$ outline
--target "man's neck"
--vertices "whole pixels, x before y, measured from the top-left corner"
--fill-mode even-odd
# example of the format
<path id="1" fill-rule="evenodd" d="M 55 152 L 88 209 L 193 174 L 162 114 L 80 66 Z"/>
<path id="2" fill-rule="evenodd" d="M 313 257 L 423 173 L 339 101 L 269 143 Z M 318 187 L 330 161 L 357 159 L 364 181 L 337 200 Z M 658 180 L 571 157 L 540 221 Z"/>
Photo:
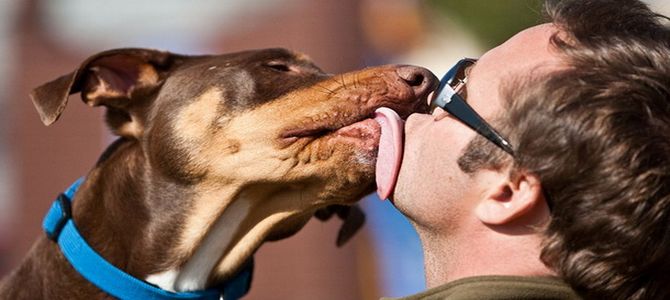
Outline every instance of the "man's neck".
<path id="1" fill-rule="evenodd" d="M 554 272 L 541 262 L 540 257 L 541 241 L 539 236 L 535 234 L 521 235 L 508 235 L 490 229 L 480 231 L 475 234 L 461 235 L 436 234 L 431 232 L 427 232 L 417 228 L 423 245 L 427 288 L 435 287 L 461 278 L 486 275 L 542 276 L 555 276 Z"/>

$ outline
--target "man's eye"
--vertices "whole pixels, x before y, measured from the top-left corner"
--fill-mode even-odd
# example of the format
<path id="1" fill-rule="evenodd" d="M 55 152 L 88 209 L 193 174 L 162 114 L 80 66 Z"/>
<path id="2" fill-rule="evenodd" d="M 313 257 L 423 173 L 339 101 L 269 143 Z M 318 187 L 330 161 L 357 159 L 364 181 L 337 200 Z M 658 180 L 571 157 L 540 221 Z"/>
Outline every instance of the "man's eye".
<path id="1" fill-rule="evenodd" d="M 471 71 L 474 66 L 474 64 L 471 64 L 467 66 L 466 67 L 463 72 L 465 78 L 469 77 Z"/>
<path id="2" fill-rule="evenodd" d="M 468 86 L 464 85 L 463 86 L 459 92 L 458 93 L 463 99 L 466 103 L 468 98 L 467 91 L 467 87 Z"/>
<path id="3" fill-rule="evenodd" d="M 467 101 L 467 87 L 466 83 L 467 79 L 466 77 L 465 80 L 459 80 L 458 84 L 456 84 L 453 88 L 456 93 L 463 98 L 463 100 Z"/>
<path id="4" fill-rule="evenodd" d="M 429 107 L 429 113 L 432 114 L 433 114 L 438 106 L 436 104 L 432 103 L 431 103 Z"/>

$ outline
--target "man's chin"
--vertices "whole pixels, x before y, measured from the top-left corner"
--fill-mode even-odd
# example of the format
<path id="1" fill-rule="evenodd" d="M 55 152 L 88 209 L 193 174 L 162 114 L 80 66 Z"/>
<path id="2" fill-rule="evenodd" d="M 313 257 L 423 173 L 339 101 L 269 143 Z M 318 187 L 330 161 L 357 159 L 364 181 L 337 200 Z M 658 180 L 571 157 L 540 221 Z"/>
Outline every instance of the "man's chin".
<path id="1" fill-rule="evenodd" d="M 395 187 L 388 199 L 393 206 L 402 214 L 407 218 L 414 224 L 418 213 L 420 213 L 420 208 L 416 206 L 420 204 L 416 202 L 419 200 L 419 193 L 411 188 L 416 188 L 416 181 L 413 185 L 402 179 L 404 179 L 401 172 L 397 182 L 396 181 Z"/>
<path id="2" fill-rule="evenodd" d="M 407 209 L 406 204 L 404 200 L 408 198 L 404 196 L 404 191 L 402 184 L 398 183 L 396 183 L 396 185 L 394 189 L 390 195 L 387 199 L 396 209 L 402 213 L 402 214 L 407 216 L 407 212 L 409 212 L 405 210 Z"/>

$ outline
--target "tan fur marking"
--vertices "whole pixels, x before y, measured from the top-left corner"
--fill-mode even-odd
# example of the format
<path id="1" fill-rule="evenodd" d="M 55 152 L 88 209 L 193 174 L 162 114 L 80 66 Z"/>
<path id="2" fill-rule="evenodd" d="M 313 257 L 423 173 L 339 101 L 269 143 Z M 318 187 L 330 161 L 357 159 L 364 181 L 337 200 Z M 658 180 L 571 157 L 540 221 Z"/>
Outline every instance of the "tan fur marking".
<path id="1" fill-rule="evenodd" d="M 232 248 L 224 255 L 222 260 L 216 265 L 212 273 L 218 276 L 230 276 L 240 264 L 245 262 L 245 258 L 249 257 L 254 250 L 262 243 L 272 229 L 280 225 L 285 220 L 300 213 L 305 213 L 302 211 L 285 211 L 272 214 L 262 219 L 256 220 L 257 224 L 251 228 L 242 228 L 247 232 L 241 232 L 243 235 L 233 244 L 231 244 Z"/>
<path id="2" fill-rule="evenodd" d="M 307 55 L 303 53 L 297 52 L 299 53 L 295 53 L 294 51 L 293 55 L 294 54 L 297 60 L 308 61 L 312 61 L 312 59 Z"/>
<path id="3" fill-rule="evenodd" d="M 198 244 L 206 232 L 232 200 L 237 192 L 237 188 L 232 184 L 226 185 L 226 189 L 214 189 L 206 187 L 210 184 L 203 184 L 202 188 L 196 189 L 200 192 L 195 197 L 194 205 L 188 215 L 180 243 L 176 248 L 177 253 L 190 255 Z"/>
<path id="4" fill-rule="evenodd" d="M 195 101 L 187 105 L 179 114 L 174 125 L 175 132 L 179 133 L 179 137 L 183 140 L 189 142 L 195 142 L 201 140 L 207 136 L 207 129 L 217 117 L 217 110 L 218 104 L 223 100 L 223 91 L 217 88 L 211 88 L 198 97 Z"/>
<path id="5" fill-rule="evenodd" d="M 108 83 L 100 78 L 96 77 L 99 83 L 93 91 L 86 93 L 85 98 L 91 100 L 86 103 L 90 106 L 95 106 L 101 104 L 96 100 L 105 97 L 121 97 L 125 95 L 116 90 L 111 89 Z"/>
<path id="6" fill-rule="evenodd" d="M 139 66 L 139 72 L 138 81 L 140 86 L 147 86 L 155 84 L 158 82 L 159 78 L 158 74 L 154 68 L 154 67 L 148 64 L 144 64 Z"/>
<path id="7" fill-rule="evenodd" d="M 130 122 L 127 122 L 122 125 L 115 130 L 116 134 L 122 136 L 129 136 L 140 137 L 143 133 L 143 129 L 137 121 L 133 118 Z"/>

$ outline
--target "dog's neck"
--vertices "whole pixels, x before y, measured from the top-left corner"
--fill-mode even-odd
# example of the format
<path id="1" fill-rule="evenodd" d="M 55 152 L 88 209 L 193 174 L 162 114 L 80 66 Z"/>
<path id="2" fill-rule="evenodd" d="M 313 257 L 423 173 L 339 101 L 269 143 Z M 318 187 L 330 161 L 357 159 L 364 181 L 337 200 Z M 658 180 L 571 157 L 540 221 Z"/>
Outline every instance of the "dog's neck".
<path id="1" fill-rule="evenodd" d="M 86 176 L 86 180 L 74 197 L 72 211 L 75 224 L 86 241 L 107 261 L 133 276 L 151 282 L 166 290 L 181 291 L 204 290 L 209 283 L 233 276 L 252 255 L 268 235 L 274 225 L 285 218 L 266 218 L 257 216 L 253 219 L 248 218 L 251 202 L 234 200 L 244 196 L 239 187 L 228 185 L 204 192 L 195 193 L 187 188 L 156 179 L 147 171 L 148 162 L 136 142 L 119 140 L 112 145 L 95 168 Z M 71 294 L 63 284 L 70 283 L 82 286 L 73 297 L 84 298 L 99 296 L 100 292 L 77 274 L 62 255 L 57 245 L 42 236 L 32 249 L 28 260 L 11 276 L 4 283 L 10 285 L 12 281 L 23 281 L 27 278 L 47 278 L 40 282 L 35 282 L 33 286 L 42 288 L 41 295 L 66 295 Z M 204 196 L 216 198 L 221 203 L 229 203 L 220 216 L 216 216 L 214 224 L 201 224 L 210 229 L 204 237 L 193 232 L 193 243 L 188 253 L 179 248 L 185 246 L 184 236 L 190 236 L 183 229 L 190 208 L 178 206 L 189 205 L 188 198 Z M 212 272 L 217 267 L 219 272 L 212 278 Z M 42 272 L 41 276 L 35 276 L 34 272 Z M 224 253 L 223 263 L 218 263 Z M 256 223 L 258 217 L 263 221 Z M 62 284 L 53 284 L 55 280 Z"/>
<path id="2" fill-rule="evenodd" d="M 295 230 L 276 231 L 276 224 L 295 222 L 295 226 L 288 226 L 297 230 L 311 216 L 311 212 L 298 212 L 285 205 L 273 205 L 268 203 L 286 203 L 296 196 L 290 191 L 244 186 L 232 182 L 207 189 L 200 187 L 195 191 L 187 185 L 173 184 L 149 172 L 149 163 L 137 142 L 126 140 L 119 140 L 108 149 L 97 165 L 88 175 L 73 200 L 73 219 L 83 237 L 107 261 L 135 277 L 146 280 L 166 290 L 179 291 L 193 291 L 208 288 L 209 284 L 230 278 L 244 265 L 263 241 L 291 235 Z M 45 259 L 55 266 L 52 270 L 67 270 L 53 279 L 62 282 L 81 284 L 82 279 L 72 270 L 55 243 L 42 237 L 33 250 L 40 252 L 41 258 L 31 264 L 41 263 Z M 79 298 L 98 295 L 100 291 L 87 284 L 82 284 L 88 288 L 80 290 Z M 43 294 L 56 295 L 64 291 L 43 291 Z M 43 277 L 55 277 L 52 271 L 44 271 Z M 43 284 L 44 289 L 53 289 L 53 284 Z M 178 209 L 168 205 L 185 205 Z M 211 198 L 211 201 L 202 201 L 202 197 Z M 258 203 L 263 203 L 262 209 L 258 209 Z M 202 215 L 209 212 L 210 216 Z"/>
<path id="3" fill-rule="evenodd" d="M 119 139 L 108 148 L 92 171 L 87 174 L 84 182 L 74 197 L 72 208 L 73 219 L 81 234 L 90 246 L 108 261 L 131 275 L 136 276 L 147 272 L 161 255 L 157 253 L 150 253 L 146 250 L 149 245 L 145 242 L 146 230 L 151 222 L 150 203 L 144 200 L 147 193 L 143 171 L 146 167 L 146 160 L 140 148 L 135 141 Z"/>
<path id="4" fill-rule="evenodd" d="M 250 203 L 239 199 L 239 186 L 232 182 L 205 189 L 201 187 L 195 188 L 193 184 L 177 183 L 158 174 L 150 173 L 152 169 L 136 141 L 119 141 L 110 147 L 97 166 L 89 175 L 81 197 L 76 199 L 73 211 L 76 223 L 88 231 L 81 230 L 82 234 L 101 255 L 136 278 L 145 279 L 164 289 L 172 291 L 191 291 L 204 289 L 211 280 L 210 275 L 224 252 L 234 249 L 235 237 L 247 216 Z M 256 249 L 247 250 L 242 257 L 236 257 L 235 261 L 228 264 L 230 269 L 225 275 L 231 277 Z M 205 208 L 212 214 L 223 211 L 221 215 L 212 216 L 213 224 L 200 214 L 196 217 L 193 213 L 203 209 L 197 207 L 202 203 L 213 204 Z M 208 197 L 209 202 L 197 198 Z M 120 179 L 110 181 L 109 176 Z M 194 224 L 193 220 L 201 221 Z M 112 239 L 107 237 L 120 237 Z"/>

